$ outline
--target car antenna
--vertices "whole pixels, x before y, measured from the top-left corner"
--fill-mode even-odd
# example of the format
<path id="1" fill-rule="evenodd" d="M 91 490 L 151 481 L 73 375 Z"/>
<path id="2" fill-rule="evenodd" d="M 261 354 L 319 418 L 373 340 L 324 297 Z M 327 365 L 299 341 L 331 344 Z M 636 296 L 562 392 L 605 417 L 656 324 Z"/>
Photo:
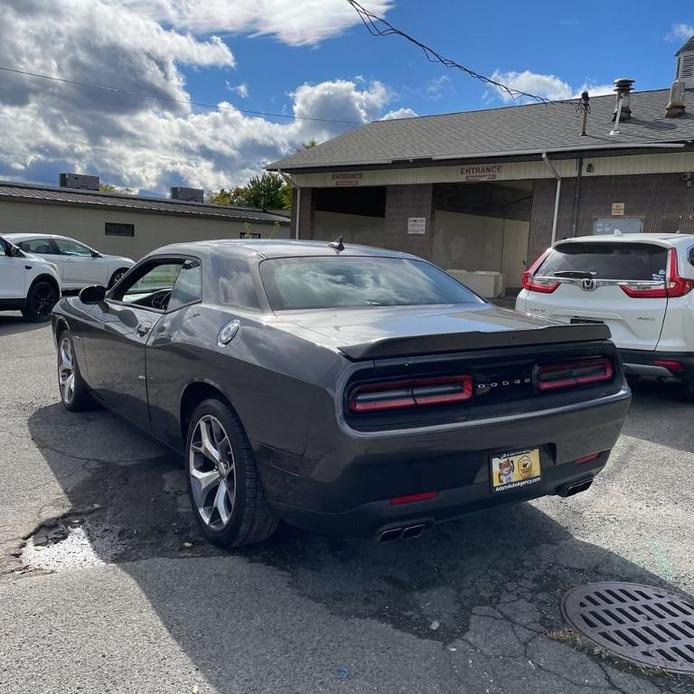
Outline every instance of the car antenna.
<path id="1" fill-rule="evenodd" d="M 343 251 L 345 248 L 343 241 L 343 236 L 341 235 L 335 241 L 328 243 L 329 247 L 333 248 L 339 252 Z"/>

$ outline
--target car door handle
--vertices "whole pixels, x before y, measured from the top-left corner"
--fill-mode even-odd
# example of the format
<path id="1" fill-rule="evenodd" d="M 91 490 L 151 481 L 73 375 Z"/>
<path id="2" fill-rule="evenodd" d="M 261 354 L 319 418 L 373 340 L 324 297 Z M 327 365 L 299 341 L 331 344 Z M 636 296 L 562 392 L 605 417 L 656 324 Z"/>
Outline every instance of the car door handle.
<path id="1" fill-rule="evenodd" d="M 136 328 L 136 331 L 138 335 L 143 336 L 147 334 L 151 328 L 152 327 L 150 323 L 139 323 Z"/>

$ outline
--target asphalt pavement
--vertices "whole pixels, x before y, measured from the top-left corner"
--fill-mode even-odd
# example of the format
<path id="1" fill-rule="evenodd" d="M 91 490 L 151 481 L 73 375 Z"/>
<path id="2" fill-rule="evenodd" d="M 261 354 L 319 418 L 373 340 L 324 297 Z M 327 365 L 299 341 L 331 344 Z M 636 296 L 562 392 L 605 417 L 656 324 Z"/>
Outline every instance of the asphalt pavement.
<path id="1" fill-rule="evenodd" d="M 493 511 L 433 529 L 417 539 L 388 544 L 325 538 L 285 527 L 265 545 L 227 553 L 202 541 L 189 508 L 179 459 L 107 411 L 67 414 L 59 403 L 50 328 L 23 323 L 17 314 L 0 315 L 0 692 L 215 692 L 248 693 L 378 692 L 494 694 L 694 692 L 694 679 L 632 665 L 602 654 L 565 625 L 559 607 L 562 595 L 572 587 L 592 581 L 617 580 L 636 581 L 694 595 L 694 443 L 694 406 L 683 403 L 675 387 L 637 383 L 631 414 L 609 464 L 589 491 L 568 499 L 550 498 Z"/>

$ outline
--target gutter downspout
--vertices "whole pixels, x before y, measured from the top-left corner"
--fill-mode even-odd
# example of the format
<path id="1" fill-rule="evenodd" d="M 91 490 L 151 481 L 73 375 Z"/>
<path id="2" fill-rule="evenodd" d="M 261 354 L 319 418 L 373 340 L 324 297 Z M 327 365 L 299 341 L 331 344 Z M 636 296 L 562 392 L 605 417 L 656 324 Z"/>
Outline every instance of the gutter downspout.
<path id="1" fill-rule="evenodd" d="M 294 181 L 284 173 L 281 169 L 277 169 L 278 174 L 283 178 L 285 182 L 294 188 L 296 188 L 297 194 L 296 212 L 295 235 L 295 239 L 299 241 L 300 235 L 299 233 L 300 229 L 300 216 L 301 194 L 301 187 Z"/>
<path id="2" fill-rule="evenodd" d="M 548 157 L 547 152 L 543 152 L 541 157 L 552 173 L 556 180 L 556 189 L 552 228 L 551 242 L 553 245 L 556 240 L 559 208 L 561 192 L 561 187 L 562 179 L 554 165 Z"/>
<path id="3" fill-rule="evenodd" d="M 572 223 L 572 237 L 576 237 L 577 233 L 577 223 L 581 193 L 582 174 L 583 166 L 583 157 L 578 158 L 578 167 L 575 190 Z"/>

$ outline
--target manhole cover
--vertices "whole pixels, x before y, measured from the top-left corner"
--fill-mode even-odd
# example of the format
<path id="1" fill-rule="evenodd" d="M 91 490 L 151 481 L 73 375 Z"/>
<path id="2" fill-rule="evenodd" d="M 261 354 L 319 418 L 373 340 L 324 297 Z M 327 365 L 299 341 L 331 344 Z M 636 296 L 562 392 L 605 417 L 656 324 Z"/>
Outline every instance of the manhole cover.
<path id="1" fill-rule="evenodd" d="M 637 664 L 657 667 L 679 673 L 694 673 L 694 601 L 672 592 L 644 585 L 622 582 L 605 582 L 584 585 L 569 591 L 562 600 L 562 612 L 566 620 L 581 633 L 604 649 Z"/>

